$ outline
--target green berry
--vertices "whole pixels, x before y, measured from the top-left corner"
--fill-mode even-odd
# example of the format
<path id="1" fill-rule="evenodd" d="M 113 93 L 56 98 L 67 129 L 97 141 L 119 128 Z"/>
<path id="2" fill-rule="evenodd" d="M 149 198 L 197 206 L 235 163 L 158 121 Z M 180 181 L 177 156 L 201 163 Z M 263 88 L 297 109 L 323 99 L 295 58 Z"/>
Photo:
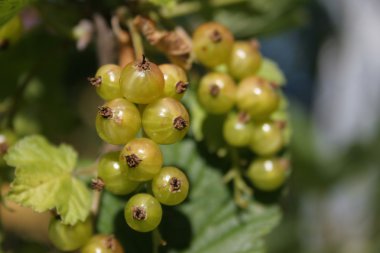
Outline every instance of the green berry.
<path id="1" fill-rule="evenodd" d="M 250 42 L 242 41 L 235 42 L 233 46 L 229 63 L 228 68 L 229 66 L 229 73 L 236 79 L 240 80 L 256 73 L 260 67 L 262 59 L 259 49 L 259 43 L 255 40 Z"/>
<path id="2" fill-rule="evenodd" d="M 247 176 L 258 189 L 265 191 L 271 191 L 275 190 L 281 186 L 282 186 L 286 178 L 286 168 L 287 166 L 285 161 L 278 158 L 261 158 L 253 161 L 250 165 L 248 169 Z"/>
<path id="3" fill-rule="evenodd" d="M 165 167 L 161 169 L 160 173 L 153 178 L 152 183 L 152 189 L 153 193 L 157 200 L 163 204 L 168 205 L 176 205 L 180 203 L 185 200 L 188 194 L 189 187 L 189 183 L 187 177 L 182 171 L 175 167 Z"/>
<path id="4" fill-rule="evenodd" d="M 224 26 L 218 23 L 214 22 L 209 22 L 201 25 L 196 29 L 193 35 L 193 49 L 196 57 L 199 62 L 206 66 L 211 68 L 215 67 L 219 65 L 228 63 L 234 40 L 232 33 Z"/>
<path id="5" fill-rule="evenodd" d="M 121 98 L 122 96 L 120 88 L 119 79 L 120 81 L 121 68 L 117 65 L 111 64 L 107 64 L 100 67 L 96 72 L 95 77 L 89 78 L 91 84 L 96 87 L 96 91 L 101 98 L 108 101 L 117 98 Z"/>
<path id="6" fill-rule="evenodd" d="M 150 180 L 159 172 L 161 168 L 163 163 L 163 159 L 161 151 L 158 145 L 153 141 L 147 138 L 136 138 L 127 143 L 123 149 L 120 154 L 120 162 L 127 168 L 128 172 L 128 177 L 132 180 L 141 182 Z"/>
<path id="7" fill-rule="evenodd" d="M 143 55 L 143 60 L 134 62 L 128 64 L 123 68 L 120 79 L 120 85 L 123 96 L 129 101 L 134 103 L 141 104 L 148 104 L 153 102 L 162 96 L 164 92 L 164 77 L 162 73 L 156 64 L 149 62 Z"/>
<path id="8" fill-rule="evenodd" d="M 98 165 L 98 180 L 94 181 L 94 183 L 101 187 L 104 186 L 106 190 L 114 194 L 119 195 L 125 195 L 130 193 L 138 187 L 139 183 L 134 181 L 130 180 L 127 174 L 127 170 L 126 166 L 119 161 L 120 152 L 110 152 L 103 155 L 100 159 Z"/>
<path id="9" fill-rule="evenodd" d="M 162 209 L 161 205 L 157 199 L 150 195 L 145 193 L 135 194 L 132 198 L 130 198 L 125 207 L 124 212 L 124 216 L 127 223 L 131 228 L 137 231 L 142 232 L 148 232 L 153 230 L 160 224 L 162 217 Z"/>
<path id="10" fill-rule="evenodd" d="M 246 113 L 242 112 L 238 114 L 234 113 L 229 114 L 229 115 L 225 121 L 223 127 L 223 136 L 226 142 L 230 145 L 236 147 L 241 147 L 248 146 L 250 143 L 252 133 L 252 129 L 253 125 L 250 121 L 250 116 Z"/>
<path id="11" fill-rule="evenodd" d="M 110 235 L 97 234 L 99 235 L 94 235 L 86 244 L 81 250 L 81 253 L 124 253 L 124 250 L 120 243 L 114 236 Z"/>
<path id="12" fill-rule="evenodd" d="M 284 147 L 284 138 L 283 127 L 280 122 L 264 121 L 266 122 L 256 122 L 252 130 L 252 136 L 250 142 L 250 149 L 254 152 L 259 155 L 264 156 L 274 155 Z"/>
<path id="13" fill-rule="evenodd" d="M 198 98 L 200 102 L 204 109 L 210 113 L 215 114 L 221 114 L 226 113 L 231 110 L 234 105 L 235 101 L 236 93 L 236 87 L 235 82 L 231 79 L 229 75 L 223 73 L 213 72 L 207 74 L 201 79 L 198 90 Z"/>
<path id="14" fill-rule="evenodd" d="M 96 118 L 96 129 L 100 137 L 105 141 L 111 144 L 119 145 L 120 144 L 124 144 L 135 137 L 139 130 L 141 126 L 141 120 L 139 111 L 135 105 L 122 98 L 118 98 L 113 100 L 109 101 L 99 108 L 98 114 Z"/>
<path id="15" fill-rule="evenodd" d="M 159 67 L 163 74 L 165 82 L 164 95 L 166 97 L 170 97 L 179 100 L 183 97 L 187 89 L 189 84 L 188 81 L 185 71 L 180 67 L 174 64 L 161 64 L 163 65 L 159 65 Z"/>
<path id="16" fill-rule="evenodd" d="M 172 144 L 181 140 L 185 136 L 188 131 L 189 127 L 189 115 L 185 107 L 178 101 L 172 98 L 162 98 L 148 105 L 147 105 L 143 112 L 142 119 L 142 123 L 144 131 L 148 137 L 158 144 Z"/>
<path id="17" fill-rule="evenodd" d="M 79 222 L 74 225 L 67 225 L 62 223 L 60 219 L 53 217 L 50 222 L 48 230 L 48 236 L 53 245 L 58 249 L 62 251 L 72 251 L 78 249 L 84 245 L 90 238 L 93 232 L 92 221 L 89 217 L 85 222 Z"/>
<path id="18" fill-rule="evenodd" d="M 261 119 L 269 117 L 271 113 L 275 111 L 278 107 L 280 102 L 280 97 L 278 93 L 272 85 L 267 81 L 258 77 L 252 76 L 242 80 L 239 84 L 236 96 L 237 105 L 240 110 L 249 113 L 253 119 Z"/>

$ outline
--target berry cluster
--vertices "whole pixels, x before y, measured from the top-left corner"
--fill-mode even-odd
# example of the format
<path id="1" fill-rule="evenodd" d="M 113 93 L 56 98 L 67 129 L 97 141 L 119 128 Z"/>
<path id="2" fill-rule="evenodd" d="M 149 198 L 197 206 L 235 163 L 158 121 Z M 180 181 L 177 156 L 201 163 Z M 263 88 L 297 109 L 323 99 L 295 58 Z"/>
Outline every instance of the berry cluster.
<path id="1" fill-rule="evenodd" d="M 279 188 L 285 182 L 287 164 L 286 160 L 277 156 L 284 148 L 287 142 L 285 132 L 287 126 L 286 119 L 277 120 L 279 113 L 286 113 L 282 105 L 283 96 L 278 85 L 256 75 L 262 62 L 262 58 L 257 41 L 235 41 L 233 36 L 227 28 L 220 24 L 213 22 L 203 24 L 196 29 L 193 35 L 193 47 L 196 58 L 202 64 L 213 71 L 208 73 L 201 78 L 198 89 L 198 100 L 206 111 L 211 114 L 226 114 L 223 127 L 223 136 L 226 143 L 232 148 L 243 148 L 248 147 L 256 156 L 248 167 L 247 176 L 258 189 L 269 191 Z"/>
<path id="2" fill-rule="evenodd" d="M 139 60 L 128 64 L 123 68 L 109 63 L 99 68 L 95 76 L 88 80 L 94 85 L 99 96 L 106 101 L 99 109 L 96 119 L 96 128 L 99 136 L 106 142 L 117 145 L 125 145 L 120 151 L 106 153 L 100 159 L 98 165 L 98 177 L 93 182 L 93 188 L 100 190 L 104 188 L 115 195 L 125 195 L 142 188 L 144 182 L 149 193 L 138 193 L 131 197 L 126 204 L 124 212 L 127 224 L 136 231 L 145 232 L 154 230 L 161 223 L 162 213 L 161 204 L 168 205 L 176 205 L 182 202 L 187 196 L 189 188 L 189 183 L 185 174 L 176 167 L 163 167 L 163 158 L 159 144 L 172 144 L 181 140 L 189 130 L 189 114 L 180 101 L 188 86 L 186 74 L 182 68 L 172 64 L 164 64 L 159 66 L 149 61 L 144 56 Z"/>

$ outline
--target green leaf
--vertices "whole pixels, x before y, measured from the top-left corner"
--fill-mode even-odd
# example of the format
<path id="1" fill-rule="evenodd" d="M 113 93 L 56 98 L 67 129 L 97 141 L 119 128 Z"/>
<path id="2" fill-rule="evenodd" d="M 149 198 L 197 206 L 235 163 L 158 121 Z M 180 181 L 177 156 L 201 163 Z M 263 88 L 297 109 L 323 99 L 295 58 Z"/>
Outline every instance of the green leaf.
<path id="1" fill-rule="evenodd" d="M 256 74 L 256 75 L 276 84 L 276 85 L 281 86 L 285 85 L 286 81 L 285 75 L 283 73 L 277 64 L 277 63 L 272 60 L 264 57 L 260 68 Z"/>
<path id="2" fill-rule="evenodd" d="M 24 7 L 32 2 L 34 0 L 2 0 L 4 1 L 0 1 L 0 26 L 5 23 L 10 19 L 16 14 Z"/>
<path id="3" fill-rule="evenodd" d="M 78 221 L 84 221 L 89 214 L 91 205 L 91 194 L 85 185 L 71 174 L 76 164 L 77 158 L 77 153 L 68 145 L 62 144 L 58 147 L 53 146 L 42 136 L 35 135 L 24 138 L 11 147 L 5 157 L 6 162 L 11 166 L 16 167 L 15 178 L 11 185 L 11 189 L 8 198 L 24 206 L 30 207 L 37 212 L 43 212 L 55 208 L 65 224 L 74 224 Z"/>

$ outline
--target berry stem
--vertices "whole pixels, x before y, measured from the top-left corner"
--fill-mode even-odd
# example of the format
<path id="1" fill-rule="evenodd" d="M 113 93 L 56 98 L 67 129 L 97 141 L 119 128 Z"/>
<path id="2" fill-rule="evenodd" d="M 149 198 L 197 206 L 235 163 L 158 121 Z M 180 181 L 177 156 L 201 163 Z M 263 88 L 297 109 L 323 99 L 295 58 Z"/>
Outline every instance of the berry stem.
<path id="1" fill-rule="evenodd" d="M 131 36 L 133 47 L 134 47 L 135 59 L 140 59 L 143 54 L 144 56 L 144 50 L 143 48 L 141 35 L 140 35 L 133 22 L 133 19 L 128 19 L 127 21 L 127 25 Z"/>
<path id="2" fill-rule="evenodd" d="M 153 243 L 153 253 L 159 253 L 159 247 L 162 246 L 166 246 L 167 242 L 164 240 L 162 238 L 161 234 L 157 228 L 152 231 Z"/>
<path id="3" fill-rule="evenodd" d="M 241 208 L 247 208 L 249 203 L 249 199 L 250 199 L 253 193 L 253 191 L 245 182 L 242 176 L 242 174 L 240 166 L 240 160 L 239 155 L 236 149 L 231 147 L 230 146 L 229 152 L 233 165 L 231 169 L 227 172 L 223 178 L 224 182 L 227 183 L 231 181 L 232 181 L 233 185 L 234 195 L 234 200 L 237 205 Z"/>

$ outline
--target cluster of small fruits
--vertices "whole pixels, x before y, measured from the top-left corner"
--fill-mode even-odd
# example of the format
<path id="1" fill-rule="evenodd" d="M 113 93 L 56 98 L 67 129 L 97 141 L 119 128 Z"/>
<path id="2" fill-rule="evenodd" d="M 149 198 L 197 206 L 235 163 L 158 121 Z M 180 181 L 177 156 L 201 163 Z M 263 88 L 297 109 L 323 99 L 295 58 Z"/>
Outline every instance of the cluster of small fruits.
<path id="1" fill-rule="evenodd" d="M 172 144 L 181 140 L 189 130 L 189 114 L 180 101 L 188 86 L 186 74 L 182 68 L 172 64 L 164 64 L 159 66 L 149 61 L 143 56 L 140 60 L 128 64 L 123 68 L 116 65 L 108 64 L 99 68 L 95 76 L 89 80 L 94 85 L 99 96 L 107 101 L 99 109 L 96 119 L 96 128 L 99 136 L 106 142 L 117 145 L 125 145 L 120 152 L 105 153 L 100 159 L 98 166 L 98 178 L 93 181 L 93 186 L 98 189 L 105 189 L 112 193 L 119 195 L 126 195 L 137 189 L 143 182 L 151 182 L 148 186 L 152 194 L 144 193 L 139 193 L 131 197 L 125 207 L 125 218 L 128 225 L 133 229 L 140 232 L 146 232 L 154 230 L 160 223 L 162 216 L 161 204 L 168 205 L 176 205 L 182 202 L 187 197 L 189 185 L 186 175 L 179 169 L 175 167 L 163 167 L 163 159 L 159 144 Z M 142 137 L 136 138 L 139 132 Z"/>
<path id="2" fill-rule="evenodd" d="M 287 143 L 286 136 L 286 118 L 277 117 L 286 113 L 283 103 L 284 98 L 281 93 L 279 85 L 264 79 L 256 75 L 262 62 L 262 56 L 259 49 L 259 44 L 256 40 L 250 41 L 235 41 L 231 32 L 225 27 L 219 23 L 211 22 L 198 26 L 193 35 L 193 46 L 196 59 L 207 68 L 212 70 L 201 78 L 198 89 L 198 101 L 209 114 L 226 115 L 223 127 L 223 136 L 226 143 L 232 147 L 241 148 L 248 147 L 256 156 L 249 166 L 247 172 L 247 176 L 257 188 L 266 191 L 271 191 L 280 187 L 285 182 L 288 164 L 285 159 L 277 156 L 285 147 Z"/>
<path id="3" fill-rule="evenodd" d="M 140 232 L 148 232 L 157 228 L 162 218 L 162 209 L 161 204 L 173 206 L 182 202 L 186 199 L 189 189 L 189 182 L 186 176 L 180 169 L 171 166 L 163 167 L 163 157 L 159 144 L 172 144 L 181 140 L 186 134 L 189 128 L 189 114 L 180 101 L 188 86 L 186 73 L 183 69 L 173 64 L 163 64 L 159 66 L 149 61 L 143 56 L 140 60 L 128 64 L 123 68 L 113 64 L 107 64 L 100 67 L 94 77 L 89 78 L 90 83 L 95 86 L 98 94 L 106 102 L 98 110 L 96 118 L 96 129 L 101 139 L 108 143 L 116 145 L 125 145 L 120 151 L 105 153 L 100 157 L 97 168 L 97 178 L 92 181 L 92 187 L 99 191 L 104 189 L 116 195 L 125 195 L 145 189 L 150 193 L 138 193 L 129 198 L 125 206 L 124 213 L 126 223 L 133 229 Z M 108 252 L 118 253 L 124 252 L 116 238 L 104 235 L 94 235 L 90 241 L 92 233 L 92 226 L 91 219 L 78 223 L 73 226 L 62 224 L 59 220 L 54 218 L 49 227 L 50 239 L 58 249 L 66 251 L 75 250 L 86 244 L 82 249 L 81 253 Z M 95 251 L 102 246 L 109 251 Z"/>

